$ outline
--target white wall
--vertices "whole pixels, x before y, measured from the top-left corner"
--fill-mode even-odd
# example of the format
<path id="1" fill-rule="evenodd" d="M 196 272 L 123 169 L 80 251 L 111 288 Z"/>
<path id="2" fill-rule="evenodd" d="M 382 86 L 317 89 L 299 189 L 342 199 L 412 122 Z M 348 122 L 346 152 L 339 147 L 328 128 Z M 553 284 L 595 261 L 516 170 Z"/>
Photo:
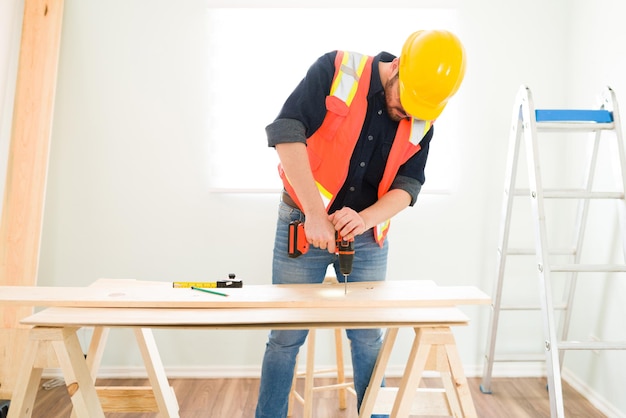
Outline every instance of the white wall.
<path id="1" fill-rule="evenodd" d="M 40 285 L 86 285 L 100 277 L 170 281 L 223 277 L 232 272 L 250 284 L 270 283 L 272 243 L 278 195 L 210 194 L 204 180 L 206 147 L 207 69 L 204 11 L 211 0 L 138 0 L 132 1 L 66 0 L 39 277 Z M 416 207 L 402 213 L 392 222 L 389 279 L 432 279 L 443 285 L 476 285 L 491 294 L 495 271 L 495 259 L 510 118 L 515 94 L 522 83 L 528 84 L 544 107 L 583 103 L 606 83 L 626 92 L 626 82 L 619 77 L 626 65 L 612 50 L 624 34 L 618 19 L 625 9 L 617 0 L 605 1 L 597 9 L 583 1 L 507 1 L 474 0 L 459 1 L 461 32 L 469 57 L 466 79 L 456 102 L 463 109 L 460 174 L 450 195 L 422 195 Z M 155 334 L 167 369 L 181 372 L 198 368 L 218 374 L 253 374 L 259 371 L 267 331 L 238 332 L 160 331 Z M 566 358 L 566 367 L 593 395 L 626 414 L 626 402 L 618 392 L 624 384 L 624 373 L 612 365 L 624 363 L 623 354 L 602 355 L 573 362 Z M 473 318 L 470 327 L 455 330 L 468 375 L 481 374 L 489 313 L 487 307 L 463 309 Z M 113 336 L 102 366 L 111 372 L 140 365 L 139 354 L 129 350 L 131 336 L 123 332 Z M 520 318 L 502 335 L 503 350 L 518 348 L 513 337 L 522 328 L 540 328 L 540 319 Z M 0 76 L 11 63 L 5 52 L 0 58 Z M 15 35 L 16 27 L 0 25 L 1 34 Z M 605 317 L 606 328 L 620 328 L 621 322 Z M 400 365 L 404 354 L 400 349 L 393 360 Z M 10 84 L 0 84 L 0 93 L 10 90 Z M 0 121 L 10 110 L 3 106 Z M 608 16 L 615 21 L 607 25 L 604 19 Z"/>
<path id="2" fill-rule="evenodd" d="M 581 105 L 594 99 L 607 84 L 615 90 L 623 112 L 626 107 L 626 57 L 620 47 L 621 40 L 626 36 L 626 28 L 621 18 L 626 12 L 626 4 L 616 0 L 605 0 L 591 3 L 577 0 L 573 0 L 568 22 L 568 65 L 565 74 L 569 86 L 568 101 Z M 622 273 L 597 280 L 582 279 L 576 307 L 588 306 L 583 311 L 577 310 L 577 326 L 572 332 L 582 339 L 592 335 L 611 340 L 626 340 L 625 317 L 626 284 Z M 626 385 L 626 357 L 623 351 L 606 351 L 593 354 L 589 352 L 571 353 L 566 358 L 566 366 L 579 381 L 588 385 L 624 416 L 626 412 L 626 400 L 621 389 Z M 623 250 L 619 238 L 619 225 L 597 222 L 591 225 L 591 233 L 605 232 L 609 239 L 595 241 L 589 252 L 595 256 L 612 258 L 616 262 L 623 260 Z M 605 157 L 604 165 L 609 167 L 609 161 Z M 608 147 L 603 147 L 604 152 L 608 153 Z M 607 188 L 613 183 L 607 182 Z"/>

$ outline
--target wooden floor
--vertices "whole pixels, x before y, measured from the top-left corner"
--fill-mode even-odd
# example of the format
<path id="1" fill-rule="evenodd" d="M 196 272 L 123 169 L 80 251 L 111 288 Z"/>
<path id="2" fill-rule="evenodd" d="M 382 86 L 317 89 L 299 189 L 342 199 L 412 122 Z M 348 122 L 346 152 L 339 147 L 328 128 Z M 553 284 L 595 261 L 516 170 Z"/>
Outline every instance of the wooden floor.
<path id="1" fill-rule="evenodd" d="M 174 389 L 179 402 L 181 418 L 250 418 L 254 416 L 259 384 L 259 379 L 170 379 L 170 383 Z M 480 379 L 476 378 L 469 381 L 478 416 L 482 418 L 538 418 L 550 416 L 548 397 L 545 378 L 503 378 L 493 379 L 491 395 L 482 394 L 479 389 Z M 70 417 L 70 400 L 64 385 L 46 390 L 40 388 L 33 413 L 33 418 L 59 418 Z M 349 407 L 341 412 L 337 407 L 336 392 L 328 391 L 317 393 L 315 401 L 315 418 L 357 418 L 357 413 L 354 398 L 349 399 Z M 593 407 L 588 401 L 564 383 L 564 392 L 565 413 L 568 418 L 580 417 L 591 418 L 606 417 Z M 119 379 L 98 380 L 97 385 L 107 386 L 120 385 L 146 385 L 148 381 L 139 379 L 127 380 Z M 106 413 L 107 418 L 153 418 L 158 414 L 136 413 Z M 400 379 L 387 379 L 387 386 L 397 386 Z M 295 409 L 293 418 L 301 417 L 302 409 L 298 404 Z M 431 384 L 427 378 L 425 385 L 436 385 L 435 378 Z M 319 384 L 329 379 L 318 379 Z"/>

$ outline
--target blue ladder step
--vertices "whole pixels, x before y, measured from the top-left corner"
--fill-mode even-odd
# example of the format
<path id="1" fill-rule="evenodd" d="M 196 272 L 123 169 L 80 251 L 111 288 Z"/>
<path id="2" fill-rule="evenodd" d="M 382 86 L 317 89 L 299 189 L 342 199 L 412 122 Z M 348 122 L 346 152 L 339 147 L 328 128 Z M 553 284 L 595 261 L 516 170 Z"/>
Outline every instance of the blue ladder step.
<path id="1" fill-rule="evenodd" d="M 556 109 L 536 109 L 535 112 L 536 122 L 586 122 L 609 123 L 613 122 L 613 117 L 612 113 L 606 110 L 578 110 Z"/>

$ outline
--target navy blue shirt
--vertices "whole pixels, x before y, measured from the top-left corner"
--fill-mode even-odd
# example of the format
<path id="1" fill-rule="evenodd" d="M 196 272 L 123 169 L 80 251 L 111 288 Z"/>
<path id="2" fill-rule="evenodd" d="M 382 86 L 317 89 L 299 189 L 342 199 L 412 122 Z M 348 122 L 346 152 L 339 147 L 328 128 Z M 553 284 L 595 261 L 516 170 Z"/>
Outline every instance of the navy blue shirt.
<path id="1" fill-rule="evenodd" d="M 374 204 L 378 199 L 378 189 L 399 123 L 392 120 L 387 114 L 384 90 L 380 77 L 378 66 L 379 62 L 391 62 L 395 57 L 388 53 L 382 52 L 374 57 L 370 85 L 367 99 L 368 103 L 366 115 L 360 135 L 352 155 L 347 178 L 329 210 L 330 214 L 346 205 L 358 212 Z M 275 121 L 266 128 L 269 146 L 289 142 L 305 142 L 321 126 L 326 114 L 325 100 L 329 93 L 335 70 L 334 62 L 337 50 L 321 56 L 309 69 L 305 77 L 287 99 Z M 421 150 L 401 166 L 390 189 L 402 189 L 411 195 L 411 205 L 413 205 L 425 180 L 424 170 L 434 129 L 433 126 L 420 143 Z"/>

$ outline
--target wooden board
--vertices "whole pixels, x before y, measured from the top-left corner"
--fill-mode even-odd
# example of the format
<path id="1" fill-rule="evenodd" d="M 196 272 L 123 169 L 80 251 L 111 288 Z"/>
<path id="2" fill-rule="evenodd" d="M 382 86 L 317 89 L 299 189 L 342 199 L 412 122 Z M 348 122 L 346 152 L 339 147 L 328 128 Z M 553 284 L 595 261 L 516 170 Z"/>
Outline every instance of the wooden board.
<path id="1" fill-rule="evenodd" d="M 475 304 L 488 304 L 491 300 L 485 293 L 473 286 L 434 286 L 429 282 L 405 280 L 397 281 L 349 283 L 348 293 L 344 294 L 344 284 L 282 285 L 246 285 L 238 289 L 213 289 L 229 295 L 227 297 L 202 292 L 188 288 L 172 288 L 171 282 L 145 282 L 137 281 L 130 285 L 123 280 L 119 286 L 112 282 L 105 286 L 98 285 L 86 287 L 0 286 L 0 305 L 20 305 L 80 307 L 168 308 L 234 308 L 265 307 L 269 308 L 308 307 L 326 308 L 385 307 L 418 307 L 451 306 Z"/>
<path id="2" fill-rule="evenodd" d="M 0 224 L 0 285 L 32 285 L 36 284 L 48 160 L 48 154 L 51 132 L 64 0 L 25 0 L 18 70 L 16 84 L 11 136 Z M 17 370 L 27 338 L 26 329 L 18 329 L 20 319 L 32 313 L 32 306 L 0 306 L 0 399 L 9 399 L 17 378 Z"/>
<path id="3" fill-rule="evenodd" d="M 75 308 L 53 307 L 34 314 L 22 320 L 23 324 L 43 326 L 63 326 L 150 327 L 222 327 L 226 328 L 241 327 L 283 327 L 295 324 L 304 328 L 319 327 L 327 323 L 329 327 L 380 327 L 409 325 L 413 326 L 444 323 L 448 325 L 466 325 L 470 319 L 457 308 L 337 308 L 333 309 L 321 308 L 298 309 L 294 308 L 198 309 L 128 308 Z"/>
<path id="4" fill-rule="evenodd" d="M 24 15 L 14 107 L 12 131 L 8 162 L 6 183 L 0 228 L 0 285 L 34 285 L 36 281 L 48 159 L 48 151 L 51 133 L 63 7 L 63 0 L 25 0 L 24 5 Z"/>

